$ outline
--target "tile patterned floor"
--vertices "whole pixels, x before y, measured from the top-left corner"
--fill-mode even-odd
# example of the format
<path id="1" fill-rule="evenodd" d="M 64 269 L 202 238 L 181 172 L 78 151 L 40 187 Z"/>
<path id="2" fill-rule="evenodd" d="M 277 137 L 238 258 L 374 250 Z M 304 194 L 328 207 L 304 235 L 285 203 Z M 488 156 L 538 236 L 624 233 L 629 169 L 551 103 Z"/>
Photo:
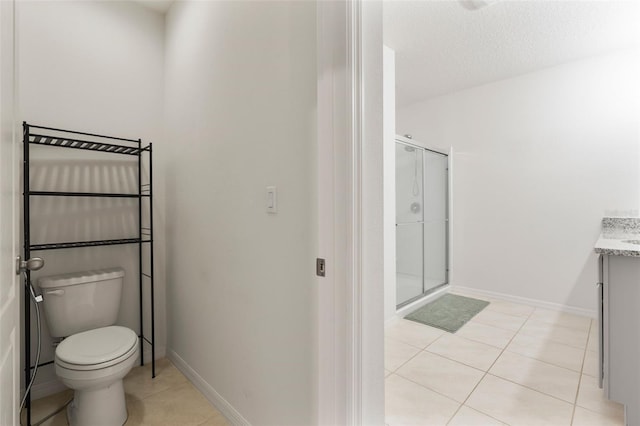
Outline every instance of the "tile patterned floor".
<path id="1" fill-rule="evenodd" d="M 125 426 L 144 425 L 187 426 L 226 426 L 230 424 L 188 380 L 177 370 L 169 360 L 161 359 L 156 362 L 156 379 L 151 379 L 150 364 L 132 369 L 125 379 L 124 383 L 129 417 Z M 70 399 L 73 391 L 68 390 L 34 401 L 32 407 L 32 423 L 36 422 L 50 413 Z M 46 421 L 42 426 L 55 426 L 68 425 L 65 410 Z"/>
<path id="2" fill-rule="evenodd" d="M 495 425 L 610 426 L 623 425 L 623 407 L 619 404 L 606 400 L 596 382 L 597 344 L 597 325 L 590 319 L 507 302 L 487 299 L 491 304 L 454 334 L 407 320 L 396 320 L 385 328 L 386 421 L 388 425 L 454 426 Z M 129 414 L 127 426 L 142 425 L 221 426 L 230 424 L 167 359 L 157 361 L 157 378 L 151 379 L 148 365 L 134 368 L 124 380 Z M 32 416 L 35 422 L 61 405 L 71 397 L 71 391 L 65 391 L 33 402 Z M 68 425 L 63 411 L 42 424 L 46 426 Z"/>
<path id="3" fill-rule="evenodd" d="M 613 426 L 624 424 L 623 406 L 605 399 L 596 382 L 597 346 L 597 324 L 591 319 L 508 302 L 483 298 L 491 304 L 454 334 L 407 320 L 395 320 L 385 329 L 386 424 L 390 426 L 403 425 L 437 426 L 510 425 L 517 426 L 568 425 L 583 426 L 590 425 Z"/>

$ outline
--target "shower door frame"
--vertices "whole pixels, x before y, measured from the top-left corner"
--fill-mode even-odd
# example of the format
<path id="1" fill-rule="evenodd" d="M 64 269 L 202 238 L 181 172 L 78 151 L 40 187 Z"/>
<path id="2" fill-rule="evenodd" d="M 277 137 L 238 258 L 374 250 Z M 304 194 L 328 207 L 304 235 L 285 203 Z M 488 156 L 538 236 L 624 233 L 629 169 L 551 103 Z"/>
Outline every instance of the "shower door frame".
<path id="1" fill-rule="evenodd" d="M 445 256 L 445 281 L 427 290 L 424 287 L 425 276 L 424 271 L 425 243 L 425 239 L 424 235 L 425 231 L 424 216 L 422 222 L 422 262 L 423 260 L 422 268 L 423 272 L 422 277 L 422 293 L 401 303 L 396 303 L 396 311 L 421 299 L 439 289 L 449 284 L 450 260 L 450 169 L 450 152 L 429 146 L 412 139 L 402 136 L 396 135 L 394 142 L 409 146 L 419 150 L 432 152 L 446 157 L 445 196 Z M 423 207 L 425 203 L 424 184 L 426 178 L 425 167 L 425 158 L 423 154 L 422 160 L 423 172 L 423 187 Z M 398 285 L 397 278 L 397 269 L 396 272 L 396 286 Z M 398 226 L 396 218 L 396 228 Z"/>

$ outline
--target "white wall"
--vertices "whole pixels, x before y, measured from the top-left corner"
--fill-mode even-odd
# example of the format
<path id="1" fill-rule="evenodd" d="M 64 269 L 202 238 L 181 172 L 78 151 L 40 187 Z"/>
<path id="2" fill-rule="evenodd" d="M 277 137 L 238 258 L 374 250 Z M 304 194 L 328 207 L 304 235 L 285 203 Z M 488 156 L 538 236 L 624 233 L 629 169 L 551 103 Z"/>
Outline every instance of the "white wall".
<path id="1" fill-rule="evenodd" d="M 453 146 L 456 163 L 454 197 L 453 284 L 593 311 L 595 307 L 596 258 L 592 247 L 599 234 L 601 217 L 611 211 L 638 211 L 640 167 L 639 162 L 640 70 L 638 53 L 629 51 L 570 63 L 417 103 L 399 110 L 397 116 L 398 134 L 410 133 L 418 140 L 440 146 Z"/>
<path id="2" fill-rule="evenodd" d="M 315 272 L 315 212 L 316 4 L 312 2 L 185 2 L 174 3 L 167 17 L 166 62 L 166 107 L 167 139 L 172 141 L 167 169 L 168 225 L 168 278 L 169 354 L 190 374 L 227 415 L 253 424 L 304 425 L 313 423 L 315 378 L 314 276 Z M 268 214 L 265 209 L 265 187 L 271 185 L 278 187 L 278 214 Z"/>
<path id="3" fill-rule="evenodd" d="M 43 2 L 18 2 L 19 118 L 33 124 L 132 138 L 142 138 L 144 142 L 154 142 L 154 222 L 156 265 L 156 331 L 157 357 L 163 357 L 166 341 L 164 283 L 164 203 L 162 127 L 163 108 L 164 20 L 162 16 L 129 2 L 93 1 Z M 32 202 L 33 243 L 105 238 L 134 237 L 137 231 L 137 204 L 135 200 L 34 198 Z M 135 157 L 108 155 L 55 148 L 33 147 L 31 180 L 32 190 L 136 191 Z M 115 266 L 124 266 L 126 273 L 119 323 L 138 331 L 137 245 L 88 248 L 32 253 L 45 258 L 46 266 L 37 276 Z M 53 366 L 47 366 L 39 370 L 35 398 L 55 389 Z M 53 350 L 45 323 L 42 361 L 53 360 Z M 31 347 L 35 348 L 35 330 Z"/>
<path id="4" fill-rule="evenodd" d="M 396 169 L 395 148 L 396 127 L 395 76 L 395 52 L 387 46 L 383 46 L 383 129 L 384 134 L 383 149 L 383 165 L 384 185 L 383 190 L 384 206 L 384 317 L 387 321 L 395 316 L 396 308 L 396 203 L 395 180 Z"/>

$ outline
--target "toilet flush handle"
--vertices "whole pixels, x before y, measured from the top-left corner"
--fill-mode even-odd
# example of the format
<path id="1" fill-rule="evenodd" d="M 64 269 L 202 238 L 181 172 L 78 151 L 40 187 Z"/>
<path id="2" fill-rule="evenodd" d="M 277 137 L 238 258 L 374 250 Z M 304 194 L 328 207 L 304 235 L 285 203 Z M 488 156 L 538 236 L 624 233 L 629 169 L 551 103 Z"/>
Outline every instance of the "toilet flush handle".
<path id="1" fill-rule="evenodd" d="M 66 292 L 63 290 L 60 289 L 56 290 L 47 290 L 43 293 L 47 295 L 61 296 Z"/>

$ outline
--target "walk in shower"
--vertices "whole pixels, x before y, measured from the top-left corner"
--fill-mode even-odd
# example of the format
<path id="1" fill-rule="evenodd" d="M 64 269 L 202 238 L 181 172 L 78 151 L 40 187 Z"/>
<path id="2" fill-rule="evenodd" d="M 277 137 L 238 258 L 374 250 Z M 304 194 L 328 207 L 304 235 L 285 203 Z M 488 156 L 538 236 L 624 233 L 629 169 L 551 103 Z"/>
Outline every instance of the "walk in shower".
<path id="1" fill-rule="evenodd" d="M 414 301 L 437 288 L 448 283 L 448 155 L 427 149 L 403 140 L 396 140 L 396 304 L 398 308 Z"/>

